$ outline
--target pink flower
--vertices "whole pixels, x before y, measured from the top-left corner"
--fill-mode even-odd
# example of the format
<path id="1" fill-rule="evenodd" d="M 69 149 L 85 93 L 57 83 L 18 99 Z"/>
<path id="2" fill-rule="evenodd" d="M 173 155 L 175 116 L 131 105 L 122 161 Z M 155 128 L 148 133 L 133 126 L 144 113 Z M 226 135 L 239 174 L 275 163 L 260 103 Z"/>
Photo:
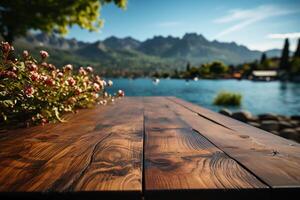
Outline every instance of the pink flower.
<path id="1" fill-rule="evenodd" d="M 33 93 L 35 92 L 34 88 L 31 86 L 27 86 L 24 90 L 25 95 L 28 97 L 32 97 Z"/>
<path id="2" fill-rule="evenodd" d="M 33 122 L 36 121 L 36 117 L 34 116 L 32 116 L 31 119 Z"/>
<path id="3" fill-rule="evenodd" d="M 31 73 L 30 77 L 32 81 L 37 81 L 39 78 L 39 74 L 36 72 L 31 72 Z"/>
<path id="4" fill-rule="evenodd" d="M 26 65 L 30 72 L 31 71 L 37 71 L 38 69 L 37 65 L 34 63 L 31 62 Z"/>
<path id="5" fill-rule="evenodd" d="M 73 77 L 69 77 L 67 80 L 67 81 L 70 86 L 74 86 L 76 82 Z"/>
<path id="6" fill-rule="evenodd" d="M 63 77 L 63 73 L 62 72 L 58 72 L 57 75 L 58 78 L 62 78 Z"/>
<path id="7" fill-rule="evenodd" d="M 87 73 L 83 68 L 84 67 L 80 67 L 79 72 L 79 74 L 84 75 L 88 74 Z"/>
<path id="8" fill-rule="evenodd" d="M 55 83 L 53 79 L 49 77 L 47 77 L 46 81 L 45 79 L 45 84 L 49 86 L 53 86 Z"/>
<path id="9" fill-rule="evenodd" d="M 42 62 L 40 65 L 45 68 L 48 68 L 48 64 L 46 62 Z"/>
<path id="10" fill-rule="evenodd" d="M 16 73 L 12 71 L 8 71 L 7 73 L 6 71 L 6 77 L 11 78 L 17 78 L 17 74 Z"/>
<path id="11" fill-rule="evenodd" d="M 87 72 L 92 73 L 93 72 L 93 68 L 90 66 L 89 65 L 86 69 Z"/>
<path id="12" fill-rule="evenodd" d="M 3 52 L 3 53 L 7 53 L 12 50 L 13 50 L 13 46 L 12 48 L 8 42 L 1 42 L 1 48 Z"/>
<path id="13" fill-rule="evenodd" d="M 23 55 L 24 60 L 25 59 L 28 58 L 29 54 L 30 53 L 26 50 L 24 50 L 22 55 Z"/>
<path id="14" fill-rule="evenodd" d="M 125 95 L 124 91 L 120 90 L 119 89 L 117 95 L 120 97 L 126 96 Z"/>
<path id="15" fill-rule="evenodd" d="M 75 91 L 75 95 L 78 95 L 83 92 L 82 91 L 80 88 L 76 88 Z"/>
<path id="16" fill-rule="evenodd" d="M 97 99 L 99 96 L 99 94 L 93 92 L 92 95 L 94 99 Z"/>
<path id="17" fill-rule="evenodd" d="M 99 83 L 101 89 L 105 89 L 103 88 L 107 85 L 106 81 L 102 80 L 96 82 Z"/>
<path id="18" fill-rule="evenodd" d="M 39 77 L 40 81 L 44 81 L 43 82 L 47 80 L 48 77 L 44 75 L 42 75 Z"/>
<path id="19" fill-rule="evenodd" d="M 68 72 L 73 70 L 73 66 L 70 64 L 68 64 L 63 67 L 64 72 Z"/>
<path id="20" fill-rule="evenodd" d="M 44 59 L 48 58 L 49 56 L 48 52 L 47 52 L 43 50 L 41 50 L 40 53 L 41 58 Z"/>
<path id="21" fill-rule="evenodd" d="M 100 85 L 97 83 L 93 83 L 93 88 L 95 92 L 98 92 L 100 89 Z"/>
<path id="22" fill-rule="evenodd" d="M 55 70 L 56 69 L 55 65 L 51 64 L 48 64 L 48 69 L 51 70 Z"/>
<path id="23" fill-rule="evenodd" d="M 48 119 L 43 118 L 41 121 L 41 125 L 43 126 L 50 121 L 46 120 Z"/>
<path id="24" fill-rule="evenodd" d="M 95 81 L 99 82 L 97 81 L 101 81 L 101 78 L 97 75 L 96 74 Z"/>

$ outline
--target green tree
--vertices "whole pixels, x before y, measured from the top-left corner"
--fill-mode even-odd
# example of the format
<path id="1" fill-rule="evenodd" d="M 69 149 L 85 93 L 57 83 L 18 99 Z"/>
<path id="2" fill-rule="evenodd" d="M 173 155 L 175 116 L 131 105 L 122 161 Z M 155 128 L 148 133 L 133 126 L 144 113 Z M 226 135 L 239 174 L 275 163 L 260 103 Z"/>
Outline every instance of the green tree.
<path id="1" fill-rule="evenodd" d="M 300 58 L 294 58 L 291 63 L 291 74 L 294 75 L 300 75 Z"/>
<path id="2" fill-rule="evenodd" d="M 255 70 L 259 69 L 259 65 L 258 60 L 253 61 L 255 62 L 250 63 L 251 73 L 254 69 Z"/>
<path id="3" fill-rule="evenodd" d="M 200 75 L 204 77 L 210 74 L 210 65 L 208 64 L 202 64 L 199 69 L 199 71 Z"/>
<path id="4" fill-rule="evenodd" d="M 194 78 L 198 76 L 199 74 L 199 69 L 196 67 L 191 67 L 189 73 L 190 71 L 190 78 Z"/>
<path id="5" fill-rule="evenodd" d="M 285 39 L 284 48 L 283 48 L 281 57 L 280 62 L 280 69 L 285 70 L 289 70 L 289 40 L 287 39 Z"/>
<path id="6" fill-rule="evenodd" d="M 300 39 L 299 37 L 298 42 L 297 48 L 294 54 L 294 58 L 300 58 Z"/>
<path id="7" fill-rule="evenodd" d="M 68 32 L 68 28 L 73 25 L 77 25 L 82 28 L 92 31 L 96 31 L 101 27 L 103 22 L 100 18 L 100 10 L 102 5 L 113 2 L 120 8 L 125 8 L 126 6 L 127 0 L 0 0 L 0 34 L 5 40 L 11 43 L 17 36 L 21 36 L 26 34 L 28 30 L 40 30 L 44 32 L 53 32 L 61 34 L 65 34 Z"/>
<path id="8" fill-rule="evenodd" d="M 189 61 L 186 66 L 186 71 L 189 72 L 191 67 L 191 65 Z"/>
<path id="9" fill-rule="evenodd" d="M 261 57 L 260 63 L 263 64 L 266 60 L 267 58 L 266 53 L 263 53 Z"/>
<path id="10" fill-rule="evenodd" d="M 211 62 L 210 68 L 210 72 L 217 75 L 223 74 L 227 72 L 228 71 L 228 67 L 221 62 L 213 62 L 212 64 Z"/>

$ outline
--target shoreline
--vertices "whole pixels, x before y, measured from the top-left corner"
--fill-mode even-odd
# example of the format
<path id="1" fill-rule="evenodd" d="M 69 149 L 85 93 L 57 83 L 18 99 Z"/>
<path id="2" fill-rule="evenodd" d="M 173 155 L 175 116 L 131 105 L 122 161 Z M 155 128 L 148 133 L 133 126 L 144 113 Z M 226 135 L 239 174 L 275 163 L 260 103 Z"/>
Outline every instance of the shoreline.
<path id="1" fill-rule="evenodd" d="M 243 111 L 231 112 L 230 110 L 226 109 L 222 109 L 218 112 L 224 115 L 235 119 L 242 122 L 246 123 L 250 125 L 261 129 L 282 137 L 293 140 L 299 143 L 300 143 L 300 115 L 294 115 L 290 116 L 284 115 L 280 115 L 272 113 L 265 113 L 257 115 L 255 115 L 248 111 Z"/>
<path id="2" fill-rule="evenodd" d="M 162 77 L 144 76 L 139 76 L 135 77 L 127 76 L 105 76 L 106 79 L 128 79 L 132 80 L 139 79 L 148 79 L 153 80 L 157 79 L 162 80 L 180 80 L 191 81 L 210 80 L 232 80 L 243 81 L 262 82 L 273 82 L 292 83 L 300 83 L 300 81 L 286 80 L 275 79 L 269 80 L 256 80 L 244 78 L 240 79 L 234 78 L 213 78 L 203 77 L 197 78 L 199 77 L 191 78 L 182 78 L 166 77 Z"/>

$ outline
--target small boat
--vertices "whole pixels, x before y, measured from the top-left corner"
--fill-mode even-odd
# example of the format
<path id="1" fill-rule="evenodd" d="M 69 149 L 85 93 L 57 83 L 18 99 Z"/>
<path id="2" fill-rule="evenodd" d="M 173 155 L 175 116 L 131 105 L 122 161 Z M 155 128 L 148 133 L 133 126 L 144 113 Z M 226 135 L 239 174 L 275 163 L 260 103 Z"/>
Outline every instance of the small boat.
<path id="1" fill-rule="evenodd" d="M 160 79 L 156 78 L 154 79 L 153 80 L 153 84 L 157 84 L 156 85 L 160 82 Z"/>
<path id="2" fill-rule="evenodd" d="M 198 77 L 194 77 L 193 79 L 194 81 L 198 81 L 199 80 Z"/>

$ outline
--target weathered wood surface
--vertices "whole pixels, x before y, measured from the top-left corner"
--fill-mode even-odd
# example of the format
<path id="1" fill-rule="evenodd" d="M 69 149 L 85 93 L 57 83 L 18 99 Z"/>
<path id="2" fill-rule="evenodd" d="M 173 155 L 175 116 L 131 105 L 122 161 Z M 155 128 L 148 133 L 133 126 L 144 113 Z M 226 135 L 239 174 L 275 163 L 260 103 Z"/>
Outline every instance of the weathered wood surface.
<path id="1" fill-rule="evenodd" d="M 76 192 L 89 191 L 118 192 L 123 191 L 141 194 L 142 190 L 142 165 L 143 109 L 142 103 L 139 99 L 127 98 L 113 105 L 87 110 L 82 110 L 66 123 L 31 128 L 18 131 L 12 131 L 0 136 L 0 191 L 5 192 Z"/>
<path id="2" fill-rule="evenodd" d="M 145 161 L 145 185 L 146 197 L 153 199 L 168 199 L 171 195 L 173 200 L 178 198 L 177 191 L 185 191 L 186 194 L 180 198 L 186 198 L 185 195 L 189 195 L 189 199 L 199 199 L 199 195 L 203 198 L 208 196 L 211 199 L 217 199 L 223 197 L 215 190 L 226 190 L 227 194 L 230 199 L 239 199 L 241 196 L 234 197 L 234 193 L 239 189 L 262 189 L 268 187 L 247 171 L 234 160 L 230 158 L 205 138 L 196 132 L 177 115 L 170 107 L 170 101 L 162 98 L 145 99 L 145 149 L 144 147 Z M 265 193 L 260 193 L 260 197 L 256 192 L 255 196 L 262 198 L 268 195 Z M 204 190 L 210 190 L 215 192 L 206 194 Z M 248 197 L 254 198 L 253 194 L 248 193 Z M 175 195 L 169 192 L 175 190 Z"/>
<path id="3" fill-rule="evenodd" d="M 194 129 L 198 131 L 233 158 L 237 160 L 261 179 L 273 188 L 299 187 L 300 179 L 300 145 L 297 143 L 272 134 L 219 114 L 176 98 L 168 98 L 177 104 L 171 104 L 173 109 Z M 187 108 L 193 111 L 193 112 L 187 111 Z M 196 113 L 200 116 L 195 117 Z M 222 124 L 222 126 L 216 123 Z"/>
<path id="4" fill-rule="evenodd" d="M 83 110 L 69 118 L 68 122 L 11 131 L 0 134 L 0 196 L 21 194 L 20 198 L 28 194 L 42 194 L 48 196 L 54 195 L 81 199 L 109 198 L 122 199 L 126 198 L 149 199 L 217 199 L 221 198 L 240 199 L 254 198 L 275 199 L 292 192 L 300 193 L 300 145 L 292 141 L 287 140 L 203 108 L 173 97 L 126 97 L 111 105 L 95 107 L 95 109 Z M 42 199 L 46 196 L 37 196 Z"/>

